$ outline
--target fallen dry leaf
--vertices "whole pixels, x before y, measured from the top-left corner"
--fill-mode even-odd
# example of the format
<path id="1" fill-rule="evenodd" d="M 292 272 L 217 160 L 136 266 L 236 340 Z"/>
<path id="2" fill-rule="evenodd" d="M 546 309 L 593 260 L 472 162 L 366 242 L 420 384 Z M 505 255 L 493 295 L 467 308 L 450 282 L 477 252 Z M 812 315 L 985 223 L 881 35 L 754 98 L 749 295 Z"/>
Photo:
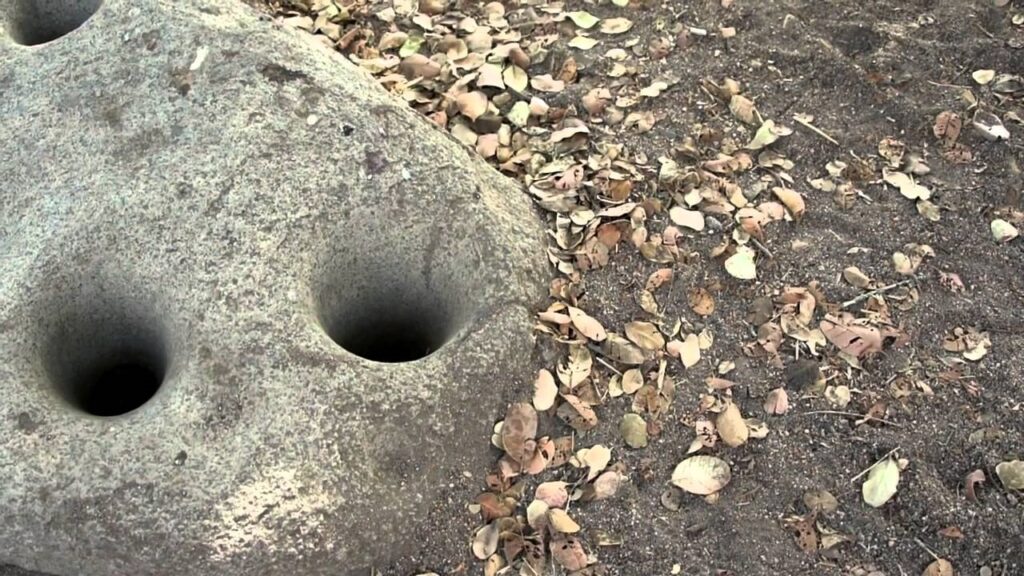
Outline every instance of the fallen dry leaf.
<path id="1" fill-rule="evenodd" d="M 567 483 L 558 481 L 544 482 L 538 486 L 535 492 L 535 499 L 545 502 L 550 508 L 564 508 L 568 500 L 569 496 L 567 488 Z"/>
<path id="2" fill-rule="evenodd" d="M 579 540 L 575 537 L 559 535 L 550 544 L 551 555 L 555 562 L 570 572 L 581 570 L 587 567 L 588 563 L 587 556 Z"/>
<path id="3" fill-rule="evenodd" d="M 632 342 L 644 350 L 653 351 L 662 349 L 665 345 L 665 339 L 655 325 L 649 322 L 635 321 L 626 324 L 625 331 L 627 338 Z"/>
<path id="4" fill-rule="evenodd" d="M 750 435 L 749 429 L 739 409 L 733 402 L 729 401 L 724 409 L 718 416 L 715 423 L 720 437 L 725 444 L 731 447 L 737 447 L 746 443 Z"/>
<path id="5" fill-rule="evenodd" d="M 976 492 L 976 485 L 985 482 L 986 478 L 983 470 L 977 469 L 967 475 L 964 482 L 966 496 L 968 500 L 973 502 L 978 500 Z"/>
<path id="6" fill-rule="evenodd" d="M 996 466 L 995 471 L 1004 487 L 1010 490 L 1024 490 L 1024 461 L 1015 460 L 1002 462 Z"/>
<path id="7" fill-rule="evenodd" d="M 709 291 L 702 287 L 695 287 L 688 292 L 688 302 L 692 310 L 697 314 L 701 316 L 709 316 L 715 311 L 715 300 Z"/>
<path id="8" fill-rule="evenodd" d="M 700 495 L 708 495 L 718 492 L 731 481 L 731 471 L 729 466 L 725 461 L 713 456 L 703 455 L 698 455 L 685 459 L 674 469 L 671 480 L 674 485 L 690 493 Z"/>
<path id="9" fill-rule="evenodd" d="M 533 455 L 533 447 L 530 442 L 536 437 L 538 421 L 537 413 L 531 405 L 523 403 L 511 404 L 508 410 L 501 431 L 502 444 L 506 452 L 514 461 L 525 464 L 527 458 Z"/>
<path id="10" fill-rule="evenodd" d="M 548 521 L 549 525 L 557 532 L 565 534 L 573 534 L 580 531 L 580 526 L 576 521 L 571 518 L 565 510 L 558 508 L 550 508 L 547 513 Z"/>
<path id="11" fill-rule="evenodd" d="M 648 443 L 647 424 L 640 415 L 633 413 L 627 413 L 623 418 L 620 424 L 620 433 L 627 445 L 634 449 L 638 449 L 646 447 Z"/>
<path id="12" fill-rule="evenodd" d="M 536 410 L 541 411 L 545 411 L 553 407 L 558 392 L 558 388 L 550 371 L 542 368 L 538 373 L 534 383 L 534 392 L 533 405 Z"/>
<path id="13" fill-rule="evenodd" d="M 922 574 L 922 576 L 955 576 L 955 571 L 953 565 L 948 560 L 939 558 L 929 564 Z"/>
<path id="14" fill-rule="evenodd" d="M 742 280 L 756 280 L 757 276 L 755 260 L 754 259 L 755 253 L 752 249 L 745 246 L 740 246 L 734 255 L 728 258 L 725 262 L 726 271 L 735 278 Z"/>
<path id="15" fill-rule="evenodd" d="M 596 342 L 604 341 L 607 337 L 607 333 L 603 326 L 595 319 L 588 315 L 580 309 L 569 305 L 568 309 L 569 315 L 574 327 L 585 337 Z"/>
<path id="16" fill-rule="evenodd" d="M 828 315 L 825 320 L 821 320 L 820 327 L 826 338 L 843 352 L 855 358 L 861 358 L 882 350 L 883 338 L 878 328 L 856 325 L 843 325 L 839 319 Z"/>
<path id="17" fill-rule="evenodd" d="M 472 545 L 472 549 L 475 556 L 481 560 L 485 560 L 496 552 L 498 546 L 500 533 L 497 520 L 481 528 L 476 533 Z"/>
<path id="18" fill-rule="evenodd" d="M 773 187 L 773 193 L 792 215 L 793 220 L 797 221 L 801 220 L 806 210 L 805 202 L 802 196 L 797 192 L 791 189 L 782 187 Z"/>
<path id="19" fill-rule="evenodd" d="M 864 501 L 872 507 L 879 508 L 889 501 L 895 495 L 900 479 L 900 467 L 894 458 L 889 457 L 872 467 L 862 487 L 862 494 Z"/>
<path id="20" fill-rule="evenodd" d="M 763 405 L 766 412 L 771 415 L 781 415 L 786 413 L 789 408 L 789 404 L 788 395 L 785 389 L 780 387 L 769 392 L 766 397 Z"/>

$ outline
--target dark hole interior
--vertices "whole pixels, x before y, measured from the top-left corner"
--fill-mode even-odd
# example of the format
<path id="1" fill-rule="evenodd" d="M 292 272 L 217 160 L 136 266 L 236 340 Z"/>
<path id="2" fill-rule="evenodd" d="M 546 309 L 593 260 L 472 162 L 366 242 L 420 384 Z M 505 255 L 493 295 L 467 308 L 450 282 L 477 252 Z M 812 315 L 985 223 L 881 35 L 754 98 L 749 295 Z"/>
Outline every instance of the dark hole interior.
<path id="1" fill-rule="evenodd" d="M 367 319 L 335 329 L 331 334 L 333 340 L 348 351 L 368 360 L 389 363 L 407 362 L 422 359 L 438 349 L 446 342 L 448 335 L 444 327 L 425 318 L 396 316 L 387 318 L 376 318 L 371 321 Z"/>
<path id="2" fill-rule="evenodd" d="M 143 362 L 119 362 L 106 365 L 96 370 L 84 372 L 72 385 L 70 392 L 70 400 L 80 409 L 92 415 L 108 417 L 124 414 L 142 406 L 158 391 L 163 379 L 162 370 Z"/>
<path id="3" fill-rule="evenodd" d="M 82 26 L 99 8 L 104 0 L 7 0 L 7 2 L 0 1 L 0 6 L 6 6 L 7 31 L 14 41 L 24 45 L 38 45 L 53 41 Z"/>

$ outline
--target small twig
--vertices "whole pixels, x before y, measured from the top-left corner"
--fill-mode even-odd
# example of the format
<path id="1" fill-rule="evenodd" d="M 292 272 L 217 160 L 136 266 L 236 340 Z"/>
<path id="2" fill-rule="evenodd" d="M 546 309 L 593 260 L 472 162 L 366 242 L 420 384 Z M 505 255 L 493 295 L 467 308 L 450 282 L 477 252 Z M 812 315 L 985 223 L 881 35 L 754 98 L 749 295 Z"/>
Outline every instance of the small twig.
<path id="1" fill-rule="evenodd" d="M 896 452 L 900 449 L 900 447 L 896 447 L 881 458 L 869 467 L 851 479 L 850 482 L 854 482 L 866 474 L 871 470 L 892 456 Z"/>
<path id="2" fill-rule="evenodd" d="M 860 419 L 867 419 L 867 421 L 873 421 L 878 422 L 897 428 L 902 428 L 902 426 L 894 422 L 878 418 L 870 415 L 839 411 L 825 410 L 805 412 L 794 414 L 797 415 L 833 415 L 857 418 Z"/>
<path id="3" fill-rule="evenodd" d="M 936 82 L 929 80 L 928 79 L 928 83 L 938 87 L 955 88 L 967 89 L 971 88 L 970 86 L 953 84 L 944 83 Z"/>
<path id="4" fill-rule="evenodd" d="M 832 137 L 809 122 L 798 116 L 792 117 L 795 121 L 836 146 L 841 146 L 841 144 Z"/>
<path id="5" fill-rule="evenodd" d="M 937 561 L 941 559 L 941 558 L 925 545 L 920 539 L 915 537 L 914 540 L 916 543 Z"/>
<path id="6" fill-rule="evenodd" d="M 876 295 L 885 293 L 900 287 L 917 282 L 917 277 L 892 284 L 867 292 L 851 300 L 845 302 L 841 305 L 841 309 L 846 309 L 859 303 L 867 300 Z"/>
<path id="7" fill-rule="evenodd" d="M 622 372 L 618 370 L 613 366 L 607 362 L 600 356 L 593 357 L 600 363 L 621 377 L 622 376 Z"/>
<path id="8" fill-rule="evenodd" d="M 772 260 L 774 259 L 773 253 L 756 238 L 751 236 L 750 238 L 757 248 L 763 252 L 766 257 Z"/>

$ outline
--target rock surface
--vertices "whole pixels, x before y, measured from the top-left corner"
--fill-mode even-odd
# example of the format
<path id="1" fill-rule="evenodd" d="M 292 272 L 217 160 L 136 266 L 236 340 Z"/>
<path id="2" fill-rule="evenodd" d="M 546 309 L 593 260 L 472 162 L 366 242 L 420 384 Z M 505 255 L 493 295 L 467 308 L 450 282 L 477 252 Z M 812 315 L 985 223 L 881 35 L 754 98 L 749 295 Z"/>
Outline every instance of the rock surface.
<path id="1" fill-rule="evenodd" d="M 46 0 L 35 11 L 61 14 L 65 21 L 41 25 L 21 0 L 0 0 L 0 152 L 0 563 L 63 576 L 322 575 L 353 574 L 413 553 L 426 536 L 418 530 L 427 512 L 445 507 L 453 517 L 465 515 L 465 500 L 449 493 L 451 477 L 484 471 L 491 456 L 482 444 L 509 395 L 525 389 L 532 346 L 530 312 L 543 295 L 547 277 L 542 234 L 521 191 L 392 97 L 341 57 L 296 31 L 280 29 L 233 0 Z M 463 553 L 466 541 L 443 543 Z"/>

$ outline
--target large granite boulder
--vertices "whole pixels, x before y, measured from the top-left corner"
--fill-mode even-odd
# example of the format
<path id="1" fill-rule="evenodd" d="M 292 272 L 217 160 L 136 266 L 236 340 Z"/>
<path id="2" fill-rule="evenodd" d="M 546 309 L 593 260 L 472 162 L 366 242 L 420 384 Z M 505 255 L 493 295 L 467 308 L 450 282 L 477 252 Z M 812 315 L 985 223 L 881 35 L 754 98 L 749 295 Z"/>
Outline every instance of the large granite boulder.
<path id="1" fill-rule="evenodd" d="M 543 234 L 522 191 L 379 88 L 371 77 L 298 31 L 280 29 L 235 0 L 0 0 L 0 299 L 0 564 L 65 576 L 348 575 L 414 552 L 425 538 L 420 526 L 429 512 L 466 516 L 463 495 L 446 494 L 451 475 L 484 471 L 490 458 L 485 440 L 505 401 L 528 385 L 531 313 L 546 286 Z M 464 551 L 465 540 L 440 543 Z"/>

